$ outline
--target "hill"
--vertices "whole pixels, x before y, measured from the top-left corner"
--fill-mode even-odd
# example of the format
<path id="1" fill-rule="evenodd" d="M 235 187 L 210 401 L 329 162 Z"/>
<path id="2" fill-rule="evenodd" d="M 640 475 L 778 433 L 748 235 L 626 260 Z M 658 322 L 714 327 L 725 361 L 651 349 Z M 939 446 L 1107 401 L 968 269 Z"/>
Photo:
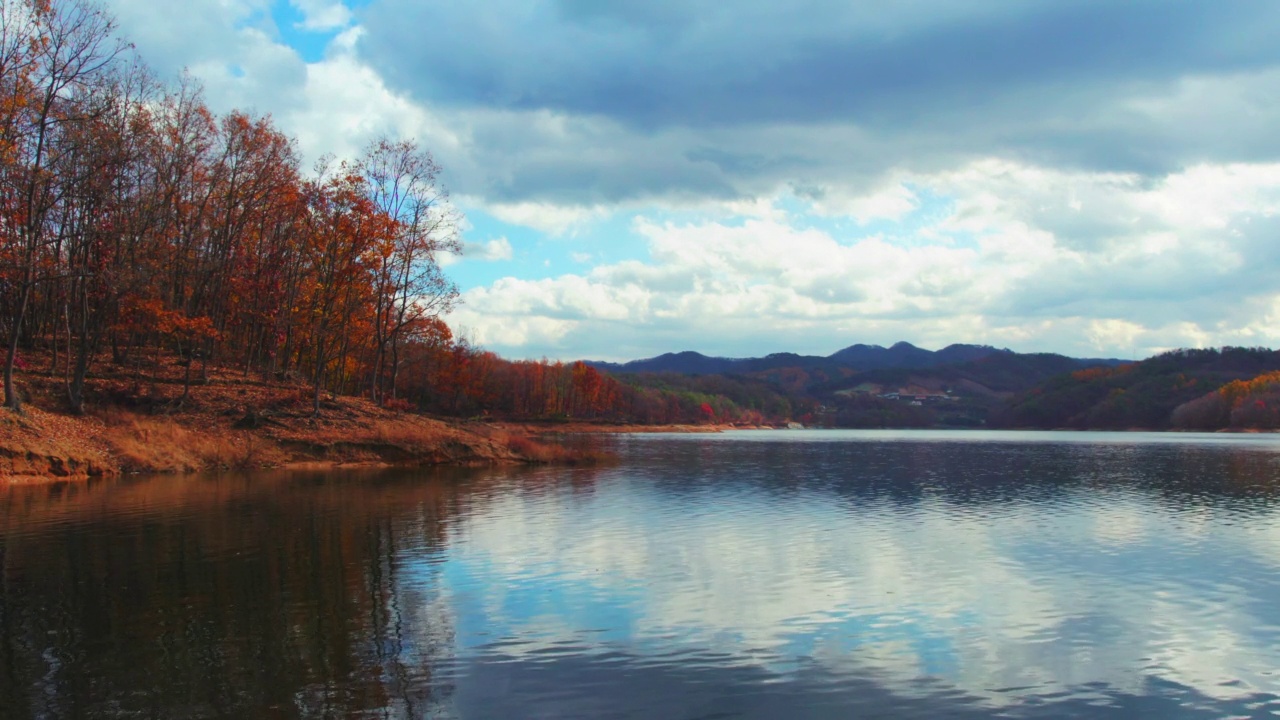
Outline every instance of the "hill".
<path id="1" fill-rule="evenodd" d="M 762 373 L 778 369 L 793 368 L 833 370 L 839 368 L 854 370 L 859 372 L 890 368 L 930 368 L 971 362 L 993 355 L 1017 356 L 1022 354 L 985 345 L 953 344 L 936 351 L 924 349 L 907 342 L 899 342 L 887 348 L 879 345 L 855 344 L 825 356 L 802 355 L 788 352 L 775 353 L 763 357 L 743 358 L 712 357 L 693 351 L 666 353 L 655 357 L 620 363 L 585 361 L 590 366 L 612 373 L 672 373 L 705 375 Z M 1126 361 L 1115 359 L 1075 359 L 1081 365 L 1115 365 Z"/>
<path id="2" fill-rule="evenodd" d="M 809 391 L 829 409 L 824 424 L 840 427 L 931 426 L 974 427 L 987 425 L 989 414 L 1000 409 L 1008 399 L 1053 377 L 1091 366 L 1089 361 L 1049 353 L 1025 354 L 1002 351 L 984 355 L 970 361 L 930 368 L 888 368 L 856 374 L 849 378 L 817 385 Z"/>
<path id="3" fill-rule="evenodd" d="M 1007 399 L 1057 375 L 1093 366 L 1112 367 L 1124 362 L 1116 359 L 1080 359 L 1045 353 L 1025 354 L 983 345 L 953 344 L 934 352 L 901 341 L 887 348 L 878 345 L 856 344 L 822 357 L 780 352 L 758 358 L 711 357 L 689 350 L 621 364 L 597 362 L 587 364 L 617 377 L 626 384 L 640 387 L 674 389 L 732 397 L 741 407 L 764 410 L 766 415 L 776 415 L 778 410 L 789 406 L 797 417 L 808 424 L 843 427 L 924 426 L 985 426 L 988 414 L 1000 407 Z"/>
<path id="4" fill-rule="evenodd" d="M 1227 348 L 1220 349 L 1175 350 L 1138 362 L 1116 366 L 1083 369 L 1057 376 L 1019 393 L 990 415 L 989 424 L 1000 427 L 1021 428 L 1167 429 L 1174 426 L 1173 416 L 1178 407 L 1214 392 L 1234 381 L 1243 381 L 1280 369 L 1280 352 L 1262 348 Z"/>

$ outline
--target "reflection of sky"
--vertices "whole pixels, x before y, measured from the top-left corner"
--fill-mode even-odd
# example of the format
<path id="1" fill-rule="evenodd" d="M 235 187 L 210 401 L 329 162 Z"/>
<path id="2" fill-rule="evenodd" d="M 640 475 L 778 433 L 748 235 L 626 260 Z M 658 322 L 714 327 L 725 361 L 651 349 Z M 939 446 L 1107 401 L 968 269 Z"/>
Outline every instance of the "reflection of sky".
<path id="1" fill-rule="evenodd" d="M 1155 678 L 1191 688 L 1212 699 L 1280 692 L 1280 554 L 1280 530 L 1273 510 L 1186 502 L 1172 505 L 1135 486 L 1088 487 L 1091 462 L 1055 457 L 1044 465 L 1077 473 L 1043 478 L 1057 489 L 1048 495 L 1002 487 L 1000 503 L 922 493 L 893 498 L 888 485 L 916 482 L 923 469 L 906 467 L 921 454 L 907 445 L 884 457 L 860 457 L 839 446 L 811 447 L 814 491 L 783 476 L 769 481 L 769 467 L 790 468 L 772 448 L 683 442 L 662 445 L 669 463 L 624 465 L 601 474 L 589 493 L 553 488 L 499 495 L 454 525 L 448 552 L 433 572 L 454 624 L 457 657 L 503 657 L 508 663 L 619 651 L 679 667 L 705 663 L 750 666 L 784 677 L 816 665 L 840 677 L 861 677 L 904 688 L 923 676 L 941 679 L 967 694 L 1001 704 L 1026 696 L 1093 687 L 1142 695 Z M 990 471 L 990 456 L 956 444 L 929 486 L 978 468 Z M 881 477 L 859 476 L 859 467 L 898 468 Z M 756 462 L 748 480 L 732 468 Z M 1136 457 L 1131 472 L 1142 475 L 1142 457 Z"/>

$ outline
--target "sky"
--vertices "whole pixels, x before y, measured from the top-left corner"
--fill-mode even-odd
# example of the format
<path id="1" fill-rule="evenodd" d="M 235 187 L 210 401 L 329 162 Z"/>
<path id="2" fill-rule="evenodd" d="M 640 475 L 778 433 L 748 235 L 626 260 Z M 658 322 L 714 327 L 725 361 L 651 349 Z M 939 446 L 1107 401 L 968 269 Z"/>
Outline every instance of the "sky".
<path id="1" fill-rule="evenodd" d="M 933 350 L 958 341 L 1087 357 L 1140 357 L 1177 347 L 1280 346 L 1280 43 L 1280 5 L 1270 0 L 948 0 L 795 0 L 785 3 L 750 0 L 489 0 L 467 3 L 433 0 L 105 0 L 124 35 L 163 79 L 187 72 L 202 82 L 211 108 L 269 114 L 292 136 L 307 164 L 326 153 L 349 158 L 380 133 L 413 139 L 435 156 L 453 203 L 464 215 L 462 256 L 442 258 L 463 302 L 448 318 L 455 331 L 508 358 L 630 360 L 682 349 L 735 358 L 787 351 L 824 355 L 853 344 L 907 341 Z"/>

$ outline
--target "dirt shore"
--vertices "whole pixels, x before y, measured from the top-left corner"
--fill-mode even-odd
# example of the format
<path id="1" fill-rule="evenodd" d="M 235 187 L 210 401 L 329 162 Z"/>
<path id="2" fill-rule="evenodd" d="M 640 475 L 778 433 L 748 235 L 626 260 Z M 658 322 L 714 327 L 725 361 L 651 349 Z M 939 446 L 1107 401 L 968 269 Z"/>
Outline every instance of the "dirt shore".
<path id="1" fill-rule="evenodd" d="M 208 382 L 192 387 L 184 398 L 180 383 L 104 378 L 96 381 L 84 415 L 48 409 L 61 406 L 56 380 L 37 375 L 24 376 L 23 388 L 29 399 L 20 415 L 0 408 L 0 480 L 14 482 L 152 472 L 188 472 L 217 469 L 245 469 L 303 465 L 483 465 L 550 462 L 588 462 L 596 459 L 489 423 L 455 422 L 385 409 L 364 398 L 326 397 L 315 414 L 307 388 L 259 382 L 228 374 L 214 374 Z"/>
<path id="2" fill-rule="evenodd" d="M 534 463 L 589 463 L 604 459 L 591 451 L 561 444 L 554 436 L 573 433 L 719 432 L 727 426 L 672 425 L 664 426 L 567 422 L 456 421 L 388 410 L 360 398 L 327 398 L 316 415 L 305 389 L 216 377 L 210 383 L 191 388 L 185 400 L 174 385 L 151 384 L 143 395 L 115 393 L 125 401 L 97 402 L 83 416 L 43 409 L 58 404 L 51 390 L 31 381 L 27 386 L 46 390 L 44 401 L 27 403 L 21 415 L 0 408 L 0 481 L 20 482 L 139 473 L 180 473 L 206 470 L 287 467 L 301 468 L 409 465 L 488 465 Z M 111 397 L 110 386 L 97 388 L 100 396 Z"/>
<path id="3" fill-rule="evenodd" d="M 241 409 L 210 418 L 207 413 L 176 413 L 168 415 L 144 415 L 118 409 L 82 416 L 57 414 L 28 406 L 21 416 L 0 410 L 0 478 L 16 481 L 154 472 L 189 472 L 214 469 L 243 469 L 290 466 L 410 465 L 482 465 L 545 462 L 581 462 L 591 458 L 576 457 L 557 446 L 517 435 L 499 427 L 470 423 L 460 424 L 383 410 L 365 401 L 345 398 L 327 403 L 320 416 Z"/>

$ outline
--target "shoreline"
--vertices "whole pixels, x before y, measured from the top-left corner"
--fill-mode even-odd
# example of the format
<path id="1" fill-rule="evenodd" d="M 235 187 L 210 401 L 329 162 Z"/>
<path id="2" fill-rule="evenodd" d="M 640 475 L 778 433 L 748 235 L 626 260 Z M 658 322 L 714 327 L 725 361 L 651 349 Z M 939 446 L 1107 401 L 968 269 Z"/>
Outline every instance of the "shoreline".
<path id="1" fill-rule="evenodd" d="M 151 473 L 177 474 L 216 470 L 245 470 L 279 468 L 305 464 L 335 466 L 356 464 L 367 465 L 516 464 L 561 460 L 552 448 L 502 432 L 385 410 L 367 401 L 345 398 L 328 401 L 319 416 L 293 408 L 264 409 L 253 406 L 228 407 L 207 397 L 195 408 L 163 414 L 141 414 L 117 407 L 101 408 L 82 416 L 54 413 L 28 405 L 21 416 L 0 410 L 0 477 L 10 483 Z"/>
<path id="2" fill-rule="evenodd" d="M 662 425 L 577 421 L 499 420 L 494 420 L 491 424 L 511 432 L 519 432 L 540 435 L 585 434 L 629 434 L 636 433 L 711 434 L 740 429 L 766 429 L 762 427 L 748 427 L 729 424 L 707 424 L 703 425 L 683 424 Z"/>
<path id="3" fill-rule="evenodd" d="M 191 407 L 166 414 L 142 414 L 118 407 L 99 408 L 80 416 L 48 411 L 28 403 L 21 416 L 0 408 L 0 483 L 21 484 L 142 474 L 183 474 L 222 470 L 310 469 L 545 464 L 575 465 L 597 463 L 609 459 L 596 450 L 565 447 L 558 436 L 573 434 L 609 434 L 646 432 L 715 433 L 731 428 L 727 425 L 641 425 L 610 423 L 512 420 L 456 420 L 388 410 L 361 398 L 333 398 L 323 403 L 320 416 L 295 408 L 234 402 L 226 387 L 194 389 Z"/>
<path id="4" fill-rule="evenodd" d="M 686 434 L 720 433 L 731 430 L 775 429 L 779 426 L 720 423 L 662 425 L 588 420 L 439 417 L 390 409 L 358 397 L 325 396 L 316 413 L 310 390 L 300 385 L 267 383 L 216 367 L 208 380 L 192 386 L 184 396 L 176 383 L 151 381 L 117 375 L 94 378 L 86 413 L 78 415 L 50 410 L 65 405 L 56 377 L 26 373 L 21 382 L 28 400 L 21 415 L 0 408 L 0 484 L 21 484 L 139 474 L 178 474 L 222 470 L 310 469 L 545 464 L 576 465 L 609 460 L 592 443 L 570 441 L 567 436 L 651 433 Z M 1270 434 L 1276 431 L 1252 428 L 1225 428 L 1206 432 L 1237 434 Z M 1197 432 L 1180 429 L 1127 428 L 1110 432 Z M 923 430 L 999 430 L 998 428 L 915 428 Z"/>

